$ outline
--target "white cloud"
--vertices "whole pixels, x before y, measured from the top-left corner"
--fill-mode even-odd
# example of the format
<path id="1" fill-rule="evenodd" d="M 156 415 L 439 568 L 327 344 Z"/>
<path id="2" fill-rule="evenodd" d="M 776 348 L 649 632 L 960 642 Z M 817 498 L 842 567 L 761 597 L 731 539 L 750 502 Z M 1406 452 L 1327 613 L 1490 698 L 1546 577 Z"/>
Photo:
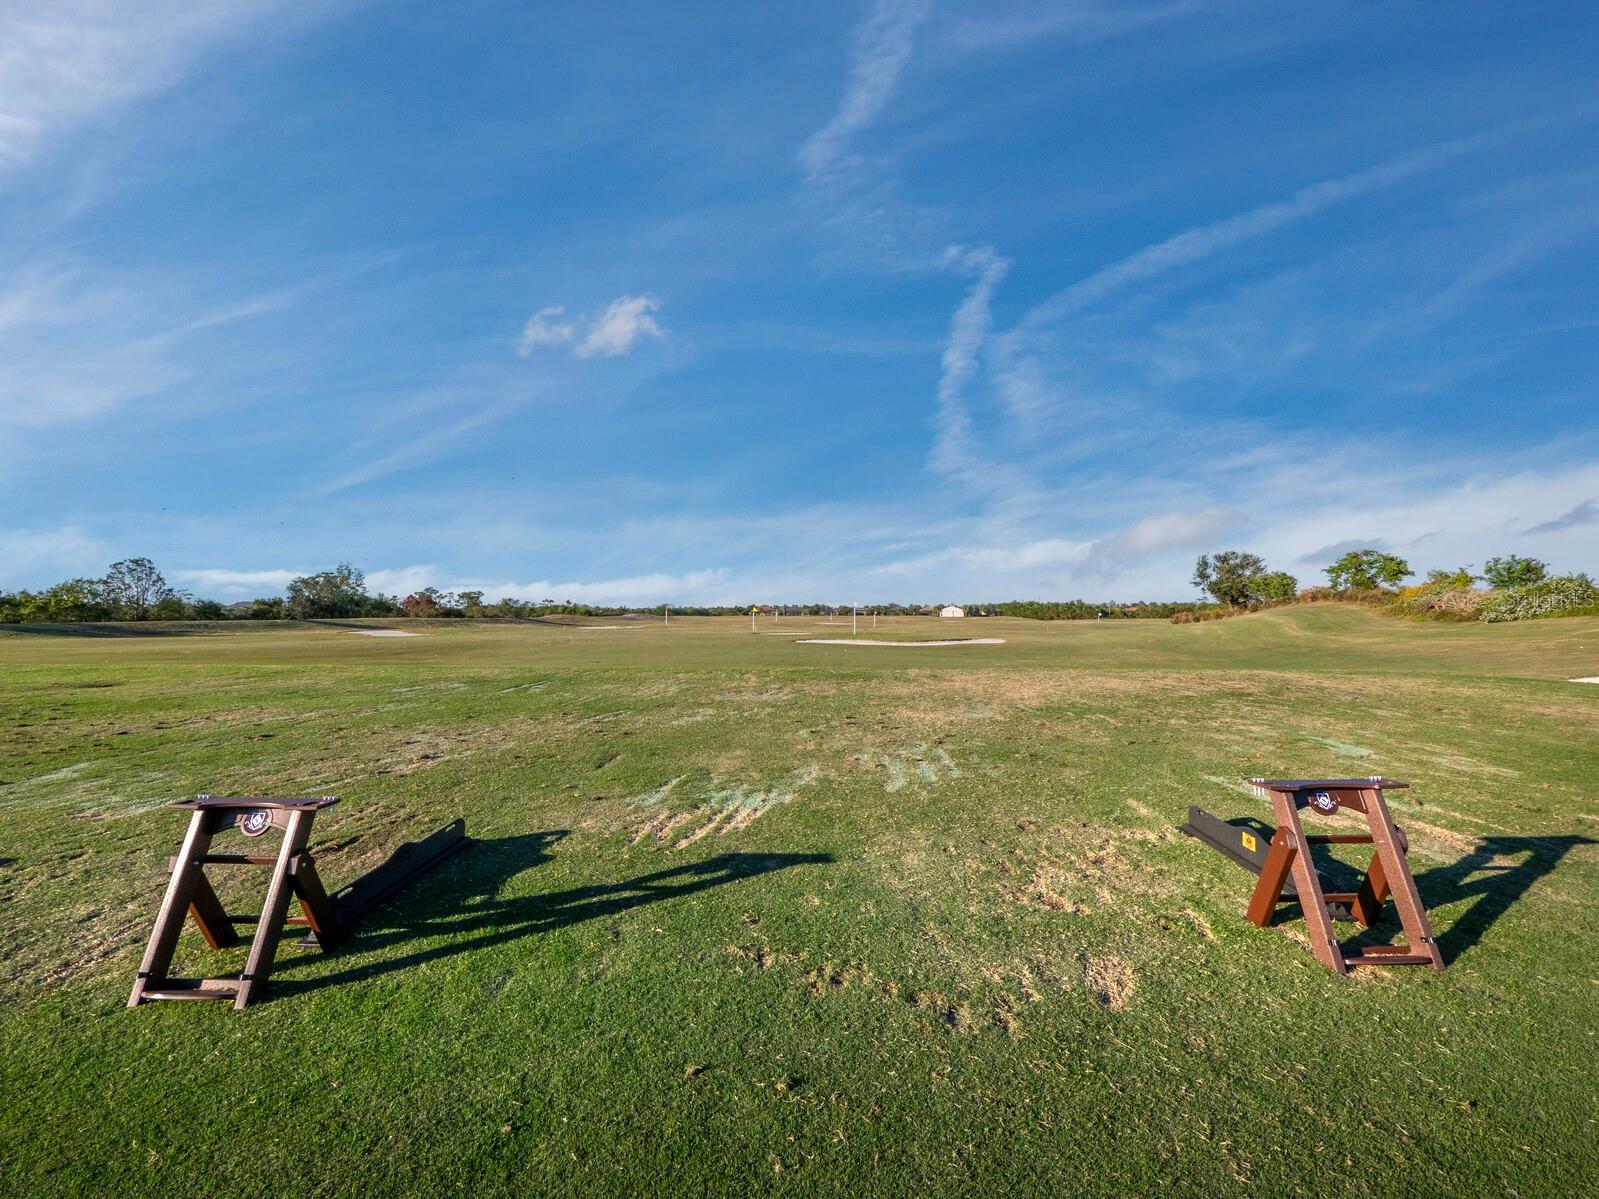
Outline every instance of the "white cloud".
<path id="1" fill-rule="evenodd" d="M 110 111 L 166 89 L 180 80 L 201 56 L 247 31 L 268 12 L 284 6 L 277 0 L 154 0 L 134 6 L 108 4 L 100 0 L 14 0 L 0 8 L 0 171 L 27 163 L 47 141 Z"/>
<path id="2" fill-rule="evenodd" d="M 241 570 L 221 568 L 198 568 L 172 571 L 171 579 L 206 598 L 218 595 L 255 597 L 282 591 L 292 579 L 304 575 L 308 571 L 279 569 Z"/>
<path id="3" fill-rule="evenodd" d="M 322 273 L 252 297 L 190 297 L 156 271 L 122 276 L 93 271 L 87 264 L 67 260 L 31 261 L 12 271 L 0 286 L 0 427 L 37 429 L 91 418 L 136 400 L 148 399 L 176 388 L 197 373 L 182 347 L 214 330 L 288 310 L 316 295 L 393 260 L 385 255 Z"/>
<path id="4" fill-rule="evenodd" d="M 518 355 L 527 358 L 535 349 L 571 345 L 578 358 L 617 357 L 628 354 L 642 341 L 648 339 L 661 340 L 667 335 L 653 315 L 659 308 L 659 301 L 647 294 L 618 296 L 601 312 L 573 320 L 564 320 L 564 305 L 548 306 L 538 311 L 525 325 L 518 346 Z"/>
<path id="5" fill-rule="evenodd" d="M 1220 535 L 1245 523 L 1245 514 L 1233 508 L 1214 508 L 1196 512 L 1170 512 L 1143 518 L 1129 526 L 1095 540 L 1085 551 L 1075 573 L 1085 581 L 1115 578 L 1125 572 L 1130 564 L 1149 559 L 1169 550 L 1206 547 Z"/>
<path id="6" fill-rule="evenodd" d="M 566 580 L 498 581 L 452 574 L 432 565 L 417 565 L 395 569 L 370 571 L 366 575 L 368 590 L 403 596 L 430 585 L 447 592 L 482 591 L 488 601 L 510 598 L 536 602 L 544 599 L 613 605 L 655 605 L 663 603 L 710 604 L 726 602 L 727 571 L 718 568 L 681 573 L 659 572 L 598 581 Z"/>
<path id="7" fill-rule="evenodd" d="M 1119 0 L 1114 4 L 1076 4 L 1052 11 L 1028 11 L 1020 15 L 986 16 L 959 19 L 950 28 L 950 38 L 956 45 L 976 49 L 1000 46 L 1031 45 L 1045 39 L 1056 39 L 1076 44 L 1099 41 L 1123 35 L 1155 24 L 1196 13 L 1215 6 L 1206 0 L 1176 0 L 1139 7 Z"/>
<path id="8" fill-rule="evenodd" d="M 45 586 L 67 576 L 81 576 L 102 571 L 109 561 L 104 543 L 87 530 L 77 525 L 68 525 L 54 529 L 17 529 L 0 531 L 0 589 L 28 586 Z"/>
<path id="9" fill-rule="evenodd" d="M 508 414 L 514 406 L 509 402 L 501 402 L 484 408 L 454 423 L 432 429 L 392 450 L 342 473 L 313 489 L 312 494 L 326 496 L 432 460 L 447 446 L 482 426 Z"/>
<path id="10" fill-rule="evenodd" d="M 1144 518 L 1126 528 L 1093 542 L 1089 557 L 1104 556 L 1119 559 L 1138 558 L 1166 548 L 1197 545 L 1238 526 L 1246 519 L 1243 513 L 1233 508 L 1214 508 L 1203 511 L 1166 513 Z"/>
<path id="11" fill-rule="evenodd" d="M 849 78 L 838 109 L 832 119 L 805 142 L 798 155 L 800 163 L 812 178 L 829 173 L 844 155 L 849 137 L 880 116 L 911 54 L 914 33 L 931 9 L 930 0 L 879 0 L 856 32 Z"/>
<path id="12" fill-rule="evenodd" d="M 651 314 L 659 308 L 658 301 L 646 295 L 620 297 L 612 302 L 605 311 L 591 322 L 586 336 L 576 347 L 577 356 L 585 358 L 594 356 L 617 357 L 629 353 L 638 342 L 647 338 L 664 339 L 664 332 Z"/>
<path id="13" fill-rule="evenodd" d="M 577 330 L 573 322 L 560 320 L 565 311 L 563 304 L 543 308 L 526 322 L 518 347 L 519 356 L 526 357 L 536 348 L 562 345 L 572 341 Z"/>
<path id="14" fill-rule="evenodd" d="M 1488 142 L 1487 136 L 1472 136 L 1432 145 L 1355 173 L 1305 186 L 1285 200 L 1272 202 L 1225 219 L 1186 230 L 1106 266 L 1057 293 L 1027 313 L 1016 332 L 1024 332 L 1076 312 L 1120 288 L 1208 258 L 1219 251 L 1265 235 L 1349 201 L 1396 184 L 1443 165 Z"/>
<path id="15" fill-rule="evenodd" d="M 975 467 L 971 445 L 971 421 L 963 400 L 965 389 L 976 373 L 981 349 L 991 327 L 990 303 L 994 291 L 1008 270 L 1009 262 L 987 246 L 972 250 L 952 246 L 944 258 L 949 265 L 977 273 L 977 279 L 952 318 L 937 395 L 935 418 L 936 437 L 929 460 L 933 469 L 945 474 L 961 474 Z"/>

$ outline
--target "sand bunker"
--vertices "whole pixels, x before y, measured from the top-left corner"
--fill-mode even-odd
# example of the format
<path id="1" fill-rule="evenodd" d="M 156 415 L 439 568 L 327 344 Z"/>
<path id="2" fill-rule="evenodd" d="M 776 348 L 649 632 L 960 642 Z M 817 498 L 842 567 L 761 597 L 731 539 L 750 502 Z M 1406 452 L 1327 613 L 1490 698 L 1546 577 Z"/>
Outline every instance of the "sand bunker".
<path id="1" fill-rule="evenodd" d="M 1599 684 L 1599 676 L 1581 677 L 1568 680 L 1576 683 Z"/>
<path id="2" fill-rule="evenodd" d="M 828 645 L 920 648 L 925 647 L 948 647 L 970 645 L 1000 645 L 1005 643 L 1004 639 L 994 638 L 971 638 L 967 639 L 907 641 L 896 641 L 865 639 L 798 639 L 795 644 L 817 644 Z"/>
<path id="3" fill-rule="evenodd" d="M 366 630 L 347 630 L 360 635 L 375 637 L 411 637 L 423 635 L 414 632 L 392 629 L 376 629 Z"/>

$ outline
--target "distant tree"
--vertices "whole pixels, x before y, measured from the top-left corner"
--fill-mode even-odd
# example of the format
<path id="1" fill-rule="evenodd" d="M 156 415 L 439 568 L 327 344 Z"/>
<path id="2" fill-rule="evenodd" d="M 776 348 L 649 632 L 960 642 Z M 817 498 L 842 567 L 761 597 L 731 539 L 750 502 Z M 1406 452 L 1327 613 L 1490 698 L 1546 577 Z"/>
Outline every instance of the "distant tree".
<path id="1" fill-rule="evenodd" d="M 1447 590 L 1468 590 L 1477 579 L 1468 566 L 1458 568 L 1454 570 L 1434 569 L 1428 572 L 1425 585 L 1435 592 Z"/>
<path id="2" fill-rule="evenodd" d="M 20 592 L 19 619 L 28 622 L 71 622 L 103 619 L 114 614 L 103 601 L 101 590 L 101 579 L 79 578 L 58 583 L 40 593 Z"/>
<path id="3" fill-rule="evenodd" d="M 175 594 L 149 558 L 138 557 L 113 563 L 100 583 L 101 597 L 116 615 L 124 619 L 137 620 L 149 619 L 153 608 L 162 601 Z"/>
<path id="4" fill-rule="evenodd" d="M 1298 595 L 1299 586 L 1297 578 L 1283 571 L 1275 571 L 1262 574 L 1256 581 L 1256 588 L 1261 599 L 1266 601 L 1277 602 L 1293 600 Z"/>
<path id="5" fill-rule="evenodd" d="M 484 591 L 461 591 L 458 596 L 459 605 L 467 617 L 478 617 L 484 615 Z"/>
<path id="6" fill-rule="evenodd" d="M 1499 590 L 1531 585 L 1544 581 L 1548 574 L 1547 564 L 1537 559 L 1517 556 L 1513 554 L 1489 559 L 1484 568 L 1483 576 L 1492 588 Z"/>
<path id="7" fill-rule="evenodd" d="M 228 618 L 228 612 L 221 603 L 213 600 L 200 600 L 193 603 L 192 608 L 192 614 L 195 619 L 204 620 L 222 620 Z"/>
<path id="8" fill-rule="evenodd" d="M 363 573 L 348 563 L 341 563 L 332 570 L 293 579 L 288 586 L 287 608 L 289 615 L 297 619 L 356 617 L 366 612 L 370 598 L 365 593 Z"/>
<path id="9" fill-rule="evenodd" d="M 287 614 L 287 603 L 283 597 L 259 597 L 252 601 L 248 618 L 255 620 L 270 619 L 284 619 Z"/>
<path id="10" fill-rule="evenodd" d="M 1192 581 L 1197 588 L 1207 592 L 1218 602 L 1231 607 L 1241 606 L 1259 598 L 1259 581 L 1265 573 L 1265 563 L 1258 555 L 1240 551 L 1223 551 L 1212 555 L 1201 555 L 1197 561 Z"/>
<path id="11" fill-rule="evenodd" d="M 174 592 L 163 597 L 152 606 L 149 613 L 150 619 L 157 620 L 182 620 L 189 616 L 190 608 L 185 595 Z"/>
<path id="12" fill-rule="evenodd" d="M 1348 552 L 1325 569 L 1331 586 L 1339 590 L 1374 590 L 1381 586 L 1396 586 L 1405 578 L 1414 573 L 1404 559 L 1372 548 Z"/>
<path id="13" fill-rule="evenodd" d="M 405 597 L 399 604 L 406 616 L 418 618 L 430 618 L 444 615 L 444 606 L 440 601 L 440 594 L 436 588 L 428 587 Z"/>

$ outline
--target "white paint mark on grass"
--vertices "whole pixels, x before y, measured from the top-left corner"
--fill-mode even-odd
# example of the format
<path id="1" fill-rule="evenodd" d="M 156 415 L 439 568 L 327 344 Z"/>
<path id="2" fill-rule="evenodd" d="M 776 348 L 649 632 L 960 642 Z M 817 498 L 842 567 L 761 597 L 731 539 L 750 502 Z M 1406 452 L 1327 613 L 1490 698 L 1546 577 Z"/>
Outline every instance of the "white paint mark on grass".
<path id="1" fill-rule="evenodd" d="M 967 639 L 907 641 L 895 641 L 864 639 L 798 639 L 795 644 L 889 647 L 932 648 L 978 645 L 1004 645 L 1006 640 L 998 638 L 971 638 Z"/>
<path id="2" fill-rule="evenodd" d="M 1264 798 L 1268 797 L 1267 793 L 1262 789 L 1255 787 L 1244 780 L 1238 779 L 1231 779 L 1220 776 L 1207 774 L 1200 776 L 1204 781 L 1255 798 Z"/>
<path id="3" fill-rule="evenodd" d="M 661 803 L 669 796 L 674 788 L 688 776 L 681 775 L 673 778 L 653 790 L 629 797 L 623 801 L 631 806 L 649 806 Z"/>
<path id="4" fill-rule="evenodd" d="M 1305 740 L 1331 749 L 1336 755 L 1344 757 L 1365 757 L 1370 755 L 1371 751 L 1361 746 L 1339 742 L 1329 738 L 1317 736 L 1307 736 Z"/>
<path id="5" fill-rule="evenodd" d="M 855 755 L 854 760 L 883 771 L 883 789 L 892 794 L 903 789 L 915 778 L 930 786 L 961 777 L 961 771 L 942 747 L 917 746 L 910 749 L 889 754 L 876 751 Z"/>
<path id="6" fill-rule="evenodd" d="M 823 776 L 821 770 L 812 764 L 794 772 L 776 784 L 768 787 L 755 787 L 744 783 L 704 791 L 695 807 L 681 811 L 661 810 L 636 831 L 630 842 L 635 845 L 649 837 L 675 850 L 690 845 L 714 833 L 720 835 L 743 829 L 771 808 L 792 801 L 797 790 L 813 784 Z M 636 806 L 655 806 L 663 803 L 686 776 L 678 776 L 651 792 L 647 792 L 626 801 Z"/>

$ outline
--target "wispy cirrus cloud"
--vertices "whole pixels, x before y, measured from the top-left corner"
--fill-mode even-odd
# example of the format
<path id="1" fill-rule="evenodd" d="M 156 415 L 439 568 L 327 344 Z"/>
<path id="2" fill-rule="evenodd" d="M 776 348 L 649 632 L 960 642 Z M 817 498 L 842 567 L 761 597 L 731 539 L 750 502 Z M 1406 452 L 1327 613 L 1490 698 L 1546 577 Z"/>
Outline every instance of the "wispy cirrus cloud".
<path id="1" fill-rule="evenodd" d="M 512 401 L 501 401 L 487 406 L 459 420 L 436 426 L 392 449 L 341 473 L 311 489 L 310 495 L 328 496 L 434 460 L 455 443 L 476 430 L 509 414 L 516 407 Z"/>
<path id="2" fill-rule="evenodd" d="M 912 54 L 914 34 L 932 8 L 931 0 L 878 0 L 856 31 L 853 41 L 849 75 L 838 109 L 828 123 L 811 135 L 800 148 L 798 161 L 812 179 L 827 176 L 849 157 L 849 139 L 880 117 Z"/>
<path id="3" fill-rule="evenodd" d="M 645 340 L 663 340 L 667 335 L 653 315 L 659 310 L 659 301 L 648 294 L 619 296 L 602 310 L 583 318 L 566 319 L 564 305 L 548 306 L 540 310 L 525 324 L 518 346 L 519 357 L 528 357 L 538 349 L 570 345 L 578 358 L 625 356 Z"/>
<path id="4" fill-rule="evenodd" d="M 1218 7 L 1217 0 L 1171 0 L 1153 4 L 1121 3 L 1110 4 L 1078 3 L 1040 11 L 1030 8 L 1025 11 L 962 17 L 951 23 L 948 36 L 952 44 L 971 49 L 984 49 L 1053 40 L 1079 44 L 1104 40 Z"/>
<path id="5" fill-rule="evenodd" d="M 429 586 L 457 593 L 468 590 L 482 591 L 488 599 L 510 598 L 535 602 L 546 599 L 617 605 L 653 605 L 664 602 L 694 603 L 718 602 L 729 573 L 724 569 L 714 568 L 679 573 L 659 572 L 599 580 L 537 580 L 521 582 L 510 579 L 488 579 L 457 575 L 430 564 L 367 572 L 367 589 L 403 596 Z"/>
<path id="6" fill-rule="evenodd" d="M 194 377 L 198 370 L 184 350 L 217 330 L 291 311 L 396 259 L 396 254 L 382 254 L 246 296 L 191 295 L 180 283 L 153 272 L 119 274 L 94 269 L 91 263 L 65 259 L 26 262 L 0 284 L 0 427 L 39 429 L 85 420 L 137 401 L 149 401 Z"/>
<path id="7" fill-rule="evenodd" d="M 17 0 L 0 8 L 0 171 L 24 164 L 54 137 L 179 82 L 206 53 L 243 36 L 274 11 L 292 8 L 280 0 L 157 0 L 131 8 L 90 0 Z"/>
<path id="8" fill-rule="evenodd" d="M 1031 331 L 1077 312 L 1120 289 L 1199 262 L 1226 250 L 1265 236 L 1349 202 L 1443 166 L 1489 143 L 1492 135 L 1471 135 L 1427 146 L 1360 171 L 1307 185 L 1286 199 L 1270 202 L 1227 218 L 1190 228 L 1105 266 L 1033 307 L 1006 339 L 1012 345 Z"/>
<path id="9" fill-rule="evenodd" d="M 955 269 L 976 274 L 976 280 L 953 316 L 942 358 L 934 421 L 935 437 L 928 461 L 933 470 L 978 481 L 983 473 L 971 444 L 971 419 L 964 402 L 964 392 L 978 371 L 980 353 L 991 327 L 991 302 L 993 294 L 1006 273 L 1010 263 L 986 246 L 973 249 L 950 247 L 945 260 Z"/>

